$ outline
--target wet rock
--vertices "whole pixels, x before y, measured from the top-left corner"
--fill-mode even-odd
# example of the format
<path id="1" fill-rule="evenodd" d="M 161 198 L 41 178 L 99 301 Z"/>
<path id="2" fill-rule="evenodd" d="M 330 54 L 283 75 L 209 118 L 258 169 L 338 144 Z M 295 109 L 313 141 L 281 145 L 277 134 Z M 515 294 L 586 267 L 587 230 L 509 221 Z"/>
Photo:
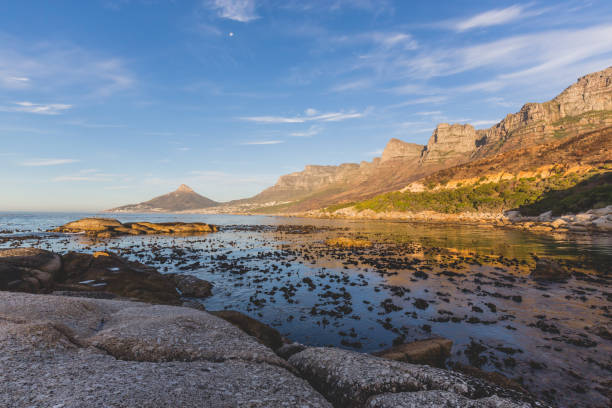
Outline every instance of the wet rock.
<path id="1" fill-rule="evenodd" d="M 525 390 L 521 384 L 508 378 L 501 373 L 495 372 L 485 371 L 479 368 L 472 366 L 459 363 L 453 363 L 452 366 L 453 369 L 468 375 L 472 377 L 481 379 L 501 387 L 517 391 L 517 392 L 527 394 L 527 390 Z"/>
<path id="2" fill-rule="evenodd" d="M 49 273 L 54 276 L 60 271 L 62 265 L 60 256 L 49 251 L 35 248 L 13 248 L 11 249 L 0 249 L 0 264 L 5 264 L 24 269 L 35 269 Z"/>
<path id="3" fill-rule="evenodd" d="M 54 286 L 54 278 L 58 276 L 60 270 L 62 265 L 60 257 L 52 252 L 34 248 L 15 248 L 11 249 L 0 249 L 0 290 L 7 290 L 31 292 L 37 292 L 43 290 L 48 292 Z"/>
<path id="4" fill-rule="evenodd" d="M 536 267 L 532 270 L 531 275 L 532 278 L 537 280 L 558 281 L 563 281 L 568 279 L 571 275 L 570 271 L 569 271 L 560 265 L 556 261 L 549 259 L 543 259 L 541 258 L 536 261 Z"/>
<path id="5" fill-rule="evenodd" d="M 423 364 L 443 368 L 446 360 L 451 355 L 452 340 L 441 338 L 430 338 L 432 339 L 421 340 L 405 344 L 401 344 L 379 352 L 373 353 L 372 354 L 386 359 L 406 362 L 416 364 Z"/>
<path id="6" fill-rule="evenodd" d="M 446 391 L 469 398 L 477 398 L 495 395 L 520 401 L 524 396 L 460 374 L 436 368 L 388 360 L 366 354 L 331 348 L 309 348 L 290 357 L 289 361 L 298 371 L 307 380 L 336 406 L 347 407 L 362 407 L 371 396 L 387 393 L 412 392 L 430 390 Z"/>
<path id="7" fill-rule="evenodd" d="M 281 335 L 277 330 L 240 312 L 231 310 L 223 310 L 221 311 L 208 311 L 212 314 L 231 323 L 250 335 L 254 337 L 261 343 L 269 347 L 273 350 L 279 349 L 284 343 Z"/>
<path id="8" fill-rule="evenodd" d="M 155 269 L 136 262 L 131 262 L 112 253 L 107 256 L 101 256 L 95 257 L 90 254 L 83 254 L 70 252 L 62 256 L 63 264 L 62 278 L 56 285 L 59 290 L 70 290 L 99 291 L 110 292 L 124 298 L 129 298 L 152 303 L 180 305 L 181 301 L 173 278 L 159 273 Z"/>
<path id="9" fill-rule="evenodd" d="M 212 284 L 205 280 L 200 279 L 192 275 L 178 274 L 169 274 L 166 276 L 171 276 L 173 279 L 177 289 L 181 292 L 182 295 L 186 297 L 205 298 L 212 295 Z"/>
<path id="10" fill-rule="evenodd" d="M 415 392 L 389 393 L 376 396 L 369 399 L 364 407 L 371 408 L 438 408 L 442 407 L 471 408 L 528 408 L 532 406 L 526 403 L 516 402 L 494 396 L 473 400 L 450 392 L 442 391 L 419 391 Z"/>

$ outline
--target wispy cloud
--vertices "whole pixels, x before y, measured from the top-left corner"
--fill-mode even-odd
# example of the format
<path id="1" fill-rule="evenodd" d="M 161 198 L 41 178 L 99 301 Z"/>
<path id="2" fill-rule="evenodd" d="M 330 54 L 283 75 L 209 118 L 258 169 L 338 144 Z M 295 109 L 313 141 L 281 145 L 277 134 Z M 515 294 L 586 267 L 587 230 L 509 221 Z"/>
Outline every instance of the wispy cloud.
<path id="1" fill-rule="evenodd" d="M 65 159 L 49 158 L 47 159 L 32 159 L 25 161 L 20 164 L 23 166 L 35 167 L 44 166 L 52 166 L 61 165 L 79 162 L 79 160 L 73 159 Z"/>
<path id="2" fill-rule="evenodd" d="M 302 123 L 315 121 L 324 122 L 336 122 L 363 117 L 365 113 L 352 111 L 346 112 L 333 112 L 309 115 L 307 110 L 304 116 L 285 117 L 281 116 L 260 116 L 244 117 L 240 119 L 257 123 L 268 124 L 293 123 Z"/>
<path id="3" fill-rule="evenodd" d="M 51 115 L 55 115 L 59 114 L 64 111 L 70 109 L 73 105 L 65 104 L 41 104 L 24 101 L 25 102 L 16 102 L 12 105 L 6 106 L 0 106 L 0 111 L 11 112 L 21 112 L 37 114 Z"/>
<path id="4" fill-rule="evenodd" d="M 219 17 L 241 22 L 248 22 L 259 18 L 256 12 L 256 7 L 255 0 L 213 0 L 208 2 L 210 7 L 217 11 Z"/>
<path id="5" fill-rule="evenodd" d="M 458 22 L 454 25 L 454 29 L 458 31 L 464 31 L 477 28 L 486 27 L 504 24 L 517 20 L 524 16 L 525 9 L 523 6 L 516 5 L 501 9 L 495 9 L 480 13 L 469 18 Z"/>
<path id="6" fill-rule="evenodd" d="M 284 143 L 284 141 L 278 140 L 268 140 L 264 141 L 253 141 L 240 143 L 243 145 L 274 145 Z"/>
<path id="7" fill-rule="evenodd" d="M 40 43 L 27 43 L 18 38 L 0 34 L 0 89 L 30 89 L 56 95 L 58 90 L 74 92 L 82 96 L 95 97 L 104 97 L 131 88 L 136 82 L 134 77 L 122 59 L 112 56 L 103 56 L 70 44 L 46 42 Z"/>
<path id="8" fill-rule="evenodd" d="M 311 137 L 316 135 L 320 133 L 321 129 L 320 128 L 315 126 L 311 126 L 310 128 L 304 131 L 300 131 L 292 132 L 291 131 L 290 136 L 295 137 Z"/>

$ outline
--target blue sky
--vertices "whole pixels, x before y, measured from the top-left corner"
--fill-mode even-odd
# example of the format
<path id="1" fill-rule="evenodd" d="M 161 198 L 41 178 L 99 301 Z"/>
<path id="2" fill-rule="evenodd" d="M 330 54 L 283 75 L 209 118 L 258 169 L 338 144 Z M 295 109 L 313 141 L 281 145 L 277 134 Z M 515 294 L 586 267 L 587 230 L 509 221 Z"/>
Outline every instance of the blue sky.
<path id="1" fill-rule="evenodd" d="M 370 160 L 379 154 L 390 137 L 425 144 L 438 122 L 472 123 L 478 128 L 488 127 L 525 103 L 549 100 L 582 75 L 612 66 L 612 1 L 449 1 L 427 2 L 371 0 L 140 0 L 42 1 L 2 1 L 0 13 L 0 210 L 96 210 L 149 199 L 186 183 L 210 198 L 222 201 L 250 196 L 273 184 L 280 175 L 302 169 L 307 164 L 333 164 Z"/>

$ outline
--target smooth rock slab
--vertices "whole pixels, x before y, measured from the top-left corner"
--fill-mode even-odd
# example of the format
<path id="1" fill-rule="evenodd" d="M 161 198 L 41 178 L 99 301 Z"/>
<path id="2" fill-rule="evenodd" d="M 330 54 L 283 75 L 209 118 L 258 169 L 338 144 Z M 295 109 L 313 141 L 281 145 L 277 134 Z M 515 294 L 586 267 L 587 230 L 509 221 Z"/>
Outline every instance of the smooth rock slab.
<path id="1" fill-rule="evenodd" d="M 343 407 L 362 407 L 370 397 L 378 394 L 435 390 L 446 391 L 472 399 L 496 395 L 509 396 L 520 401 L 523 396 L 519 394 L 458 373 L 436 368 L 388 360 L 370 355 L 340 349 L 322 348 L 309 348 L 290 357 L 288 362 L 295 367 L 302 377 L 306 379 L 335 405 Z"/>
<path id="2" fill-rule="evenodd" d="M 281 366 L 287 364 L 270 350 L 226 321 L 197 310 L 162 305 L 154 306 L 132 302 L 0 292 L 0 407 L 194 407 L 332 407 L 329 403 L 305 381 Z M 115 353 L 121 353 L 121 359 L 116 358 Z"/>
<path id="3" fill-rule="evenodd" d="M 530 408 L 531 406 L 525 403 L 517 403 L 495 396 L 473 400 L 445 391 L 421 391 L 419 392 L 388 394 L 384 394 L 370 398 L 366 405 L 367 408 Z"/>
<path id="4" fill-rule="evenodd" d="M 93 345 L 120 359 L 126 360 L 159 362 L 166 361 L 194 361 L 198 360 L 221 361 L 232 359 L 239 359 L 247 361 L 264 362 L 285 367 L 289 367 L 285 361 L 255 339 L 228 322 L 205 312 L 189 308 L 170 307 L 161 305 L 149 306 L 136 306 L 123 309 L 112 315 L 105 321 L 102 330 L 87 340 Z"/>
<path id="5" fill-rule="evenodd" d="M 49 407 L 60 406 L 64 408 L 99 407 L 293 407 L 331 408 L 330 404 L 305 381 L 276 366 L 238 361 L 229 361 L 221 363 L 205 362 L 172 362 L 160 363 L 121 361 L 107 355 L 95 353 L 88 349 L 72 350 L 29 360 L 5 358 L 0 357 L 0 407 Z"/>

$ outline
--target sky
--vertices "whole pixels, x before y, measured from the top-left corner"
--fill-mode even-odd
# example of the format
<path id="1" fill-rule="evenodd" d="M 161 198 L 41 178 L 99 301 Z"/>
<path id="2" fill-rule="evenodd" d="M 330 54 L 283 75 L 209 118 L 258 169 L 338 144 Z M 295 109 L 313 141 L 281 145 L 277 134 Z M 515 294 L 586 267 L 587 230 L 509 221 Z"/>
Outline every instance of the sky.
<path id="1" fill-rule="evenodd" d="M 548 101 L 581 76 L 612 65 L 612 1 L 445 1 L 429 2 L 378 0 L 31 0 L 0 3 L 0 211 L 95 211 L 130 203 L 141 202 L 173 190 L 184 183 L 211 199 L 222 201 L 248 197 L 274 184 L 280 175 L 301 170 L 308 164 L 332 165 L 374 159 L 392 137 L 425 145 L 437 123 L 471 123 L 477 128 L 487 128 L 526 103 Z"/>

